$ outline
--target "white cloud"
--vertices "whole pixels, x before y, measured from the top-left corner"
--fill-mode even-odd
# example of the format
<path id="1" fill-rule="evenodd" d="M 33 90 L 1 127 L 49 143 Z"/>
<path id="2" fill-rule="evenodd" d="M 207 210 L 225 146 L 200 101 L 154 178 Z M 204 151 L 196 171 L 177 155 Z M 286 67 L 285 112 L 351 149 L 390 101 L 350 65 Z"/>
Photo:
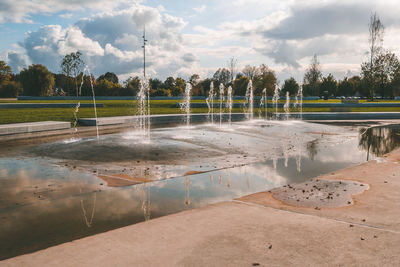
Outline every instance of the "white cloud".
<path id="1" fill-rule="evenodd" d="M 198 61 L 198 57 L 183 47 L 181 31 L 186 24 L 183 19 L 160 12 L 160 9 L 137 5 L 131 8 L 121 11 L 117 11 L 102 13 L 81 20 L 67 28 L 63 28 L 59 25 L 49 25 L 41 27 L 36 31 L 27 33 L 24 41 L 20 44 L 25 50 L 31 62 L 45 64 L 52 72 L 58 72 L 60 68 L 60 62 L 63 56 L 72 52 L 81 51 L 86 62 L 95 75 L 99 75 L 111 71 L 124 78 L 142 72 L 142 27 L 146 23 L 146 37 L 148 41 L 146 54 L 148 73 L 162 77 L 173 75 L 181 68 L 189 68 Z"/>
<path id="2" fill-rule="evenodd" d="M 200 5 L 202 6 L 194 7 L 193 10 L 197 13 L 203 13 L 207 8 L 207 6 L 205 5 Z"/>
<path id="3" fill-rule="evenodd" d="M 71 0 L 67 1 L 61 0 L 20 0 L 16 2 L 15 0 L 2 0 L 0 3 L 0 23 L 8 22 L 25 23 L 33 23 L 31 16 L 32 15 L 44 13 L 49 14 L 56 13 L 62 11 L 73 11 L 84 10 L 85 8 L 89 8 L 93 10 L 112 10 L 119 7 L 128 5 L 130 6 L 143 2 L 139 0 L 116 0 L 112 1 L 106 0 Z M 69 17 L 68 13 L 65 14 Z"/>

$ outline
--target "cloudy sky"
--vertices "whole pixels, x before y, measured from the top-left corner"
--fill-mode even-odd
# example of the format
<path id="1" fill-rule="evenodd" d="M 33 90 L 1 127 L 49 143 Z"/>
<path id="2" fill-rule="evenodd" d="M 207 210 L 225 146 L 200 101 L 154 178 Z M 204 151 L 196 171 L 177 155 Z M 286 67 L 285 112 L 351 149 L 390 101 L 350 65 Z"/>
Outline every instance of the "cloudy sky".
<path id="1" fill-rule="evenodd" d="M 187 79 L 192 73 L 197 73 L 203 78 L 210 76 L 220 67 L 226 67 L 229 58 L 234 57 L 238 60 L 238 66 L 240 70 L 246 65 L 259 65 L 264 63 L 274 69 L 281 81 L 291 76 L 301 81 L 305 69 L 314 53 L 318 55 L 324 74 L 332 73 L 338 78 L 359 73 L 360 63 L 366 59 L 368 47 L 368 23 L 371 12 L 377 12 L 385 26 L 384 46 L 400 56 L 400 5 L 394 0 L 385 1 L 353 0 L 306 0 L 202 0 L 65 0 L 0 0 L 0 59 L 8 62 L 16 73 L 31 63 L 46 65 L 53 72 L 60 72 L 60 61 L 65 54 L 80 50 L 85 56 L 85 61 L 93 73 L 97 76 L 108 71 L 115 72 L 122 79 L 142 73 L 142 61 L 141 41 L 143 26 L 146 25 L 148 44 L 148 72 L 151 76 L 163 79 L 169 76 L 181 76 Z"/>

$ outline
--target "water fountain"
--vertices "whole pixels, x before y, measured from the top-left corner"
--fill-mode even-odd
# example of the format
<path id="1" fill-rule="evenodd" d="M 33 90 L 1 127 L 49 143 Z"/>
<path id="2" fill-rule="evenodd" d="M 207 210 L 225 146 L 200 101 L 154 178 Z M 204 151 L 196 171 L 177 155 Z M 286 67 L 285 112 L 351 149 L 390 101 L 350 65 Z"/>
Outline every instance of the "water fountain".
<path id="1" fill-rule="evenodd" d="M 272 100 L 272 101 L 275 106 L 275 119 L 277 119 L 278 109 L 279 93 L 280 91 L 278 86 L 276 86 L 274 90 L 274 94 Z"/>
<path id="2" fill-rule="evenodd" d="M 88 74 L 90 82 L 92 95 L 93 100 L 93 104 L 95 116 L 96 124 L 96 135 L 98 140 L 99 138 L 99 133 L 98 122 L 96 104 L 94 88 L 93 83 L 92 77 L 93 78 L 89 69 L 88 66 L 86 66 L 82 74 L 82 78 L 81 83 L 79 89 L 79 95 L 81 95 L 82 88 L 84 80 L 84 74 L 85 72 Z"/>
<path id="3" fill-rule="evenodd" d="M 299 102 L 300 110 L 300 120 L 302 120 L 302 113 L 303 97 L 303 90 L 302 85 L 300 85 L 298 90 L 297 97 L 298 98 L 300 98 L 300 104 Z"/>
<path id="4" fill-rule="evenodd" d="M 229 115 L 228 119 L 228 123 L 231 124 L 231 117 L 233 105 L 232 96 L 232 88 L 230 85 L 227 90 L 227 101 L 226 105 L 228 109 Z"/>
<path id="5" fill-rule="evenodd" d="M 262 111 L 260 110 L 264 109 L 264 115 L 266 119 L 267 117 L 267 95 L 266 88 L 264 88 L 262 92 L 262 96 L 260 101 L 259 110 L 259 118 L 261 118 Z"/>
<path id="6" fill-rule="evenodd" d="M 286 94 L 286 101 L 284 105 L 284 109 L 286 118 L 286 120 L 289 120 L 290 112 L 290 98 L 289 91 L 287 91 Z"/>
<path id="7" fill-rule="evenodd" d="M 253 90 L 252 81 L 250 80 L 247 87 L 245 96 L 246 100 L 245 104 L 247 108 L 246 113 L 247 113 L 246 115 L 249 120 L 251 120 L 253 119 L 254 107 L 254 94 Z"/>
<path id="8" fill-rule="evenodd" d="M 222 109 L 224 98 L 224 94 L 225 88 L 223 83 L 220 83 L 219 88 L 219 101 L 220 99 L 219 108 L 219 113 L 220 121 L 220 125 L 222 125 Z"/>
<path id="9" fill-rule="evenodd" d="M 139 87 L 139 91 L 137 95 L 138 106 L 139 124 L 140 131 L 146 136 L 149 141 L 150 139 L 150 96 L 149 98 L 150 92 L 150 88 L 148 79 L 144 76 L 140 81 Z"/>
<path id="10" fill-rule="evenodd" d="M 185 99 L 184 102 L 180 103 L 180 109 L 186 113 L 186 126 L 189 127 L 190 125 L 190 106 L 191 96 L 192 86 L 190 83 L 186 83 L 185 92 L 184 97 L 185 95 Z"/>
<path id="11" fill-rule="evenodd" d="M 206 102 L 208 107 L 208 114 L 209 118 L 211 115 L 211 122 L 213 125 L 213 121 L 214 113 L 213 115 L 214 101 L 215 94 L 214 89 L 214 84 L 212 81 L 210 84 L 209 96 L 206 98 Z"/>

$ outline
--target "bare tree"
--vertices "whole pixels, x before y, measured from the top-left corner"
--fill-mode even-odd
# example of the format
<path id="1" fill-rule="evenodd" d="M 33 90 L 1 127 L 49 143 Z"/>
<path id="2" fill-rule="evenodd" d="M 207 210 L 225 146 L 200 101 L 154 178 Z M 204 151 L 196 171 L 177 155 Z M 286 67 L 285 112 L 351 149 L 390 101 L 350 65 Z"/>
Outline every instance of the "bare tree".
<path id="1" fill-rule="evenodd" d="M 304 93 L 307 95 L 319 96 L 320 94 L 319 90 L 322 78 L 321 68 L 316 54 L 312 57 L 311 64 L 310 64 L 305 74 L 304 75 L 303 83 L 304 89 Z"/>
<path id="2" fill-rule="evenodd" d="M 230 72 L 231 76 L 231 80 L 230 81 L 232 85 L 234 80 L 235 74 L 237 71 L 237 64 L 238 60 L 233 57 L 228 60 L 228 68 Z"/>
<path id="3" fill-rule="evenodd" d="M 373 99 L 375 85 L 372 77 L 374 66 L 374 59 L 380 52 L 382 48 L 383 39 L 384 33 L 384 27 L 379 18 L 376 12 L 373 15 L 372 13 L 370 17 L 369 28 L 369 48 L 370 60 L 369 69 L 370 69 L 368 78 L 370 90 L 371 99 Z"/>
<path id="4" fill-rule="evenodd" d="M 255 66 L 246 65 L 243 69 L 242 71 L 244 75 L 248 77 L 251 81 L 258 73 L 258 68 Z"/>

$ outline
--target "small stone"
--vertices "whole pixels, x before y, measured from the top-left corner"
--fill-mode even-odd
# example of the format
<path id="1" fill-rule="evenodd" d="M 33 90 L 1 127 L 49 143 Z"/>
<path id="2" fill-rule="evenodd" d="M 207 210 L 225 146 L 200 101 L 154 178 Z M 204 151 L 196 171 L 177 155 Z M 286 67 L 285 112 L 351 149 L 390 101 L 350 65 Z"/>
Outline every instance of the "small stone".
<path id="1" fill-rule="evenodd" d="M 384 181 L 384 183 L 389 183 L 386 181 Z"/>
<path id="2" fill-rule="evenodd" d="M 365 240 L 363 237 L 359 238 L 363 241 Z"/>
<path id="3" fill-rule="evenodd" d="M 272 249 L 272 245 L 271 246 L 270 244 L 269 249 Z"/>
<path id="4" fill-rule="evenodd" d="M 258 263 L 253 263 L 252 266 L 260 266 L 260 264 Z"/>
<path id="5" fill-rule="evenodd" d="M 350 224 L 349 227 L 354 227 L 354 225 Z"/>
<path id="6" fill-rule="evenodd" d="M 372 237 L 377 238 L 377 236 L 375 235 Z"/>
<path id="7" fill-rule="evenodd" d="M 363 219 L 362 218 L 362 222 L 365 222 L 367 220 Z"/>

